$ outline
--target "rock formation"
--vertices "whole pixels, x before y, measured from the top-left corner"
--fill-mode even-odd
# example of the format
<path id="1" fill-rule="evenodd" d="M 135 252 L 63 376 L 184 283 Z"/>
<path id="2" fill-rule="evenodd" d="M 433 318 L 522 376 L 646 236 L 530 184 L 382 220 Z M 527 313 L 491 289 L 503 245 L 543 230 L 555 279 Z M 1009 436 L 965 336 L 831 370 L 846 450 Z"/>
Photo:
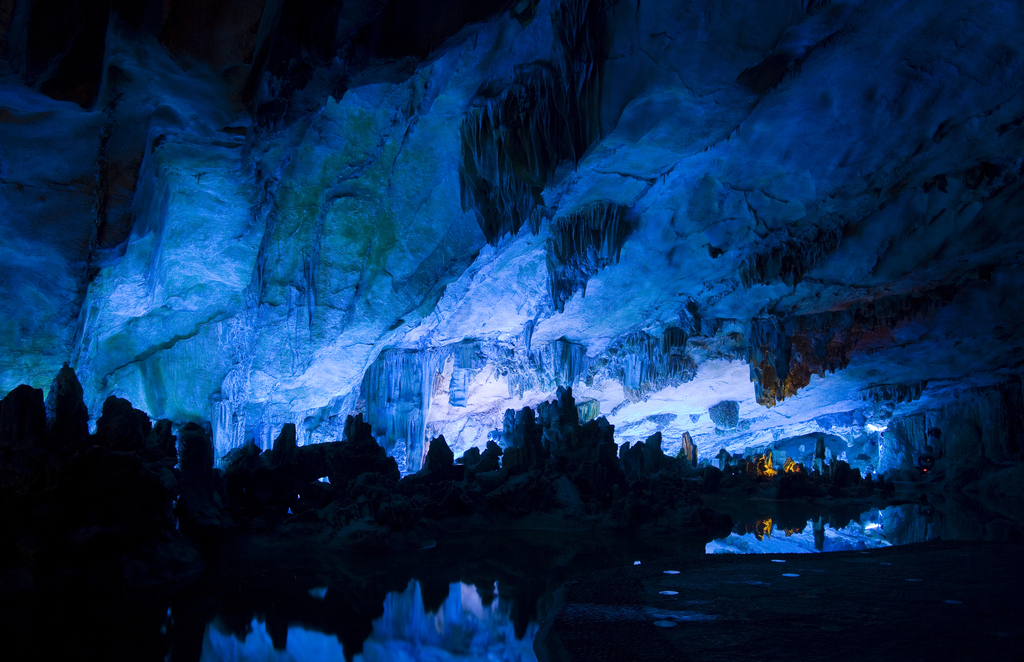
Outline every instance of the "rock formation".
<path id="1" fill-rule="evenodd" d="M 284 423 L 295 424 L 297 445 L 339 438 L 347 416 L 360 411 L 404 473 L 418 472 L 429 440 L 441 434 L 458 453 L 484 447 L 504 408 L 535 407 L 561 385 L 592 401 L 630 444 L 661 431 L 670 455 L 684 432 L 710 453 L 725 445 L 737 453 L 757 440 L 826 432 L 857 440 L 864 426 L 829 427 L 821 420 L 838 412 L 878 423 L 952 407 L 958 392 L 1019 382 L 1020 273 L 1024 63 L 1017 47 L 1021 13 L 980 2 L 915 4 L 894 9 L 878 2 L 768 2 L 728 11 L 711 2 L 445 2 L 445 11 L 417 12 L 402 3 L 235 3 L 230 13 L 173 2 L 164 7 L 34 0 L 0 11 L 0 220 L 5 238 L 0 303 L 9 323 L 0 355 L 0 389 L 45 388 L 63 363 L 74 369 L 94 423 L 111 395 L 131 402 L 156 419 L 210 424 L 216 462 L 251 439 L 267 451 Z M 737 425 L 684 421 L 723 400 L 739 404 Z M 79 386 L 58 378 L 58 396 L 74 398 Z M 82 435 L 79 413 L 65 412 L 75 438 Z M 959 42 L 964 24 L 975 37 Z"/>

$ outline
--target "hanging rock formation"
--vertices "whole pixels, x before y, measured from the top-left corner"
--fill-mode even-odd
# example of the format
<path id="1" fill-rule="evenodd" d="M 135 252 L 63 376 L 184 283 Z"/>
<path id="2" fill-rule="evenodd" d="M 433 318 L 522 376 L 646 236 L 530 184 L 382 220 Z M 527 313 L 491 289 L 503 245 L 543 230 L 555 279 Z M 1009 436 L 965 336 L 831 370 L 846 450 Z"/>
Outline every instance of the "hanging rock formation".
<path id="1" fill-rule="evenodd" d="M 660 431 L 668 455 L 679 453 L 683 432 L 706 453 L 822 433 L 857 444 L 891 419 L 936 415 L 978 389 L 1003 389 L 1020 380 L 1024 179 L 1024 61 L 1018 44 L 1024 17 L 1013 5 L 975 1 L 918 3 L 769 1 L 756 3 L 574 0 L 508 3 L 447 1 L 435 12 L 404 2 L 291 3 L 235 1 L 230 12 L 171 1 L 163 6 L 28 0 L 0 9 L 0 214 L 5 270 L 0 276 L 0 390 L 47 387 L 65 363 L 80 382 L 58 375 L 42 432 L 37 394 L 24 421 L 0 412 L 1 434 L 86 443 L 85 410 L 111 452 L 166 453 L 168 437 L 124 407 L 208 432 L 218 467 L 232 451 L 270 450 L 284 424 L 295 425 L 295 449 L 342 438 L 348 417 L 359 412 L 404 475 L 421 471 L 430 440 L 441 435 L 457 457 L 500 437 L 505 409 L 536 408 L 560 387 L 571 387 L 615 426 L 617 442 L 635 444 Z M 738 402 L 745 418 L 725 428 L 702 414 L 721 401 Z"/>

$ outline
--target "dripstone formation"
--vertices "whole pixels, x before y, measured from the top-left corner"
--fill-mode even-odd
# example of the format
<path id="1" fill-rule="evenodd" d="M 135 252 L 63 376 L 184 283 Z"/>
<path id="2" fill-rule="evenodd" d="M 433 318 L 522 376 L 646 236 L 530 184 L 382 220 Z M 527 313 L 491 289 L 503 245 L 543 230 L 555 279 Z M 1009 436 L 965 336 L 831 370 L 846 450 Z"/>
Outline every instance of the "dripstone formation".
<path id="1" fill-rule="evenodd" d="M 891 480 L 866 478 L 840 460 L 810 470 L 791 461 L 778 472 L 765 457 L 735 459 L 723 451 L 718 467 L 696 462 L 692 443 L 675 457 L 664 454 L 660 432 L 632 445 L 614 443 L 614 428 L 602 417 L 582 424 L 571 389 L 560 389 L 557 398 L 538 407 L 506 412 L 504 427 L 482 452 L 473 447 L 457 460 L 442 435 L 430 441 L 421 471 L 402 477 L 397 464 L 378 443 L 361 414 L 347 418 L 343 440 L 297 447 L 294 426 L 285 424 L 270 451 L 261 452 L 252 442 L 230 453 L 216 468 L 209 431 L 194 423 L 183 424 L 174 436 L 170 420 L 152 421 L 123 398 L 109 397 L 92 435 L 88 434 L 75 373 L 64 367 L 54 381 L 46 406 L 41 391 L 21 386 L 0 401 L 0 515 L 3 534 L 4 586 L 13 591 L 43 586 L 104 582 L 111 586 L 175 584 L 194 578 L 208 562 L 221 563 L 221 551 L 229 541 L 250 536 L 346 547 L 364 552 L 403 552 L 457 532 L 518 529 L 704 536 L 730 531 L 730 518 L 702 505 L 701 493 L 774 499 L 871 499 L 892 493 Z"/>

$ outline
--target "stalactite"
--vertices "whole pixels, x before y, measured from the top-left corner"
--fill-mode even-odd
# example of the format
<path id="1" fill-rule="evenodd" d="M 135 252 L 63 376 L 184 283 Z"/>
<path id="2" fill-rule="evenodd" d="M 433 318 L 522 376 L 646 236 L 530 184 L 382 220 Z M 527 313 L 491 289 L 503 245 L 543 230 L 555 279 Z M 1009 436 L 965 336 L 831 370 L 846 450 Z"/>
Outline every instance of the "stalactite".
<path id="1" fill-rule="evenodd" d="M 748 289 L 754 285 L 769 284 L 780 281 L 791 287 L 800 283 L 807 272 L 824 258 L 838 249 L 844 230 L 839 228 L 817 228 L 813 235 L 800 239 L 788 237 L 765 240 L 769 247 L 746 257 L 739 269 L 739 277 L 744 287 Z"/>
<path id="2" fill-rule="evenodd" d="M 480 100 L 461 122 L 462 161 L 460 175 L 463 209 L 477 209 L 479 223 L 488 242 L 494 244 L 507 234 L 516 235 L 525 224 L 536 234 L 545 211 L 540 194 L 559 163 L 566 161 L 578 162 L 589 145 L 600 137 L 600 72 L 604 55 L 601 3 L 589 0 L 565 0 L 553 14 L 553 26 L 561 50 L 553 65 L 538 63 L 518 66 L 511 84 L 497 96 Z"/>
<path id="3" fill-rule="evenodd" d="M 750 367 L 750 378 L 755 384 L 755 395 L 758 403 L 770 407 L 785 398 L 784 383 L 789 374 L 792 342 L 786 333 L 780 320 L 775 315 L 752 319 L 747 339 L 747 361 Z"/>
<path id="4" fill-rule="evenodd" d="M 946 286 L 922 294 L 896 295 L 857 305 L 844 310 L 781 319 L 771 315 L 752 320 L 747 338 L 747 360 L 758 403 L 770 408 L 809 384 L 811 375 L 822 377 L 827 373 L 843 369 L 849 364 L 849 354 L 867 333 L 888 332 L 904 321 L 932 314 L 951 300 L 954 290 Z"/>
<path id="5" fill-rule="evenodd" d="M 592 276 L 605 267 L 618 262 L 622 247 L 633 230 L 633 224 L 627 215 L 628 209 L 621 205 L 602 203 L 594 204 L 555 220 L 551 226 L 552 238 L 548 242 L 547 259 L 549 278 L 549 290 L 555 309 L 561 313 L 566 302 L 575 292 L 580 291 L 585 295 L 587 283 Z"/>
<path id="6" fill-rule="evenodd" d="M 447 347 L 422 351 L 392 349 L 384 350 L 365 372 L 362 385 L 362 392 L 366 408 L 366 421 L 372 425 L 374 436 L 383 441 L 386 450 L 393 452 L 399 443 L 404 442 L 408 461 L 401 471 L 416 471 L 421 467 L 424 451 L 424 432 L 435 380 L 450 352 Z"/>
<path id="7" fill-rule="evenodd" d="M 869 388 L 863 395 L 863 400 L 879 403 L 897 404 L 904 403 L 909 403 L 919 399 L 927 385 L 927 380 L 920 380 L 908 383 L 875 385 Z"/>
<path id="8" fill-rule="evenodd" d="M 529 352 L 531 347 L 533 334 L 536 324 L 536 320 L 528 320 L 524 325 L 521 336 L 522 340 L 522 344 L 526 351 Z"/>
<path id="9" fill-rule="evenodd" d="M 470 370 L 462 368 L 454 368 L 450 382 L 449 389 L 449 404 L 454 407 L 466 407 L 468 396 L 468 389 L 470 374 Z"/>
<path id="10" fill-rule="evenodd" d="M 576 385 L 590 370 L 592 366 L 585 346 L 561 338 L 552 342 L 533 346 L 527 351 L 517 351 L 513 348 L 501 352 L 497 347 L 488 348 L 487 360 L 497 364 L 499 373 L 505 375 L 508 381 L 510 397 L 521 397 L 526 391 L 553 391 L 560 386 L 570 387 Z"/>
<path id="11" fill-rule="evenodd" d="M 640 331 L 628 334 L 612 345 L 609 350 L 610 359 L 607 366 L 608 372 L 623 384 L 627 399 L 634 402 L 641 400 L 651 392 L 688 382 L 695 378 L 697 369 L 696 363 L 686 353 L 687 336 L 679 327 L 667 327 L 659 337 Z"/>

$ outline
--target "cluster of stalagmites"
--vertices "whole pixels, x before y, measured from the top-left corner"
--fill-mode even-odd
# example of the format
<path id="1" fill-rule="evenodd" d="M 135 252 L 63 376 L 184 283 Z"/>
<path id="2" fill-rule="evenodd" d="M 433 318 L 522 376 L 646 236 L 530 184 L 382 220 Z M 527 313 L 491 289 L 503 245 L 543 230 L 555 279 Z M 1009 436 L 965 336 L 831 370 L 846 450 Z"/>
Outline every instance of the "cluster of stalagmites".
<path id="1" fill-rule="evenodd" d="M 152 585 L 194 576 L 204 567 L 199 553 L 178 529 L 172 504 L 189 478 L 189 467 L 202 465 L 210 454 L 202 428 L 191 423 L 179 430 L 180 463 L 170 421 L 162 420 L 154 424 L 127 401 L 112 396 L 105 401 L 95 434 L 89 434 L 88 413 L 83 402 L 82 389 L 73 371 L 66 366 L 57 374 L 45 403 L 42 391 L 22 384 L 0 401 L 0 591 L 32 590 L 38 586 L 86 580 L 98 586 Z"/>
<path id="2" fill-rule="evenodd" d="M 68 366 L 58 373 L 45 402 L 41 390 L 19 385 L 0 402 L 0 584 L 11 589 L 31 590 L 40 581 L 88 579 L 109 586 L 158 584 L 196 576 L 206 559 L 217 558 L 226 536 L 265 532 L 322 535 L 370 549 L 396 549 L 449 528 L 504 527 L 530 516 L 556 518 L 540 525 L 629 528 L 647 525 L 684 534 L 729 528 L 729 520 L 704 507 L 699 497 L 700 472 L 691 465 L 697 456 L 691 444 L 682 458 L 663 454 L 660 434 L 620 451 L 613 438 L 613 428 L 604 418 L 582 424 L 571 390 L 560 390 L 558 400 L 507 414 L 501 444 L 490 442 L 484 450 L 470 449 L 457 462 L 442 436 L 431 441 L 421 471 L 403 478 L 360 415 L 347 419 L 343 441 L 297 447 L 294 425 L 285 425 L 270 451 L 264 452 L 251 443 L 228 454 L 216 469 L 210 435 L 204 427 L 190 422 L 173 433 L 170 420 L 155 422 L 125 400 L 112 396 L 106 400 L 94 434 L 90 434 L 80 383 Z"/>
<path id="3" fill-rule="evenodd" d="M 716 460 L 717 466 L 706 466 L 702 478 L 703 492 L 747 497 L 754 496 L 773 499 L 814 499 L 821 498 L 860 499 L 892 495 L 895 490 L 894 482 L 883 475 L 876 477 L 869 473 L 863 478 L 861 472 L 842 460 L 826 461 L 824 443 L 820 442 L 816 450 L 813 466 L 809 467 L 791 462 L 780 468 L 772 467 L 771 455 L 759 455 L 748 458 L 743 456 L 734 457 L 722 448 Z"/>
<path id="4" fill-rule="evenodd" d="M 440 526 L 470 517 L 477 526 L 502 526 L 526 516 L 562 515 L 581 525 L 627 528 L 649 524 L 695 534 L 728 524 L 703 506 L 697 494 L 696 473 L 689 459 L 666 456 L 661 449 L 661 434 L 620 451 L 613 438 L 613 428 L 604 418 L 581 424 L 571 390 L 560 390 L 558 400 L 506 414 L 501 445 L 490 440 L 485 449 L 471 448 L 457 462 L 443 436 L 430 441 L 421 471 L 401 478 L 397 465 L 374 440 L 371 427 L 358 416 L 348 418 L 344 441 L 296 447 L 294 427 L 286 424 L 272 450 L 264 453 L 251 444 L 224 457 L 223 500 L 233 526 L 259 531 L 283 525 L 312 525 L 338 531 L 349 525 L 385 527 L 391 533 Z M 380 533 L 364 532 L 368 540 Z"/>

